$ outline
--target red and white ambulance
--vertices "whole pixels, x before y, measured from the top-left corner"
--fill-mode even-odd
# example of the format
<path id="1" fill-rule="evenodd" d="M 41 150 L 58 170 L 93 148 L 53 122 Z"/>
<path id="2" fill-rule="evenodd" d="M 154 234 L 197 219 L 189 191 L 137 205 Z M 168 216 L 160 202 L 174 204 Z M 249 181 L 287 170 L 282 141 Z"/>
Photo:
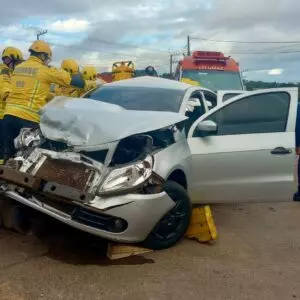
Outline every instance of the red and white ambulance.
<path id="1" fill-rule="evenodd" d="M 216 92 L 222 90 L 234 90 L 239 91 L 244 89 L 243 83 L 239 67 L 239 63 L 229 56 L 227 58 L 222 52 L 206 51 L 194 51 L 191 56 L 185 56 L 178 64 L 175 75 L 176 80 L 202 86 Z"/>

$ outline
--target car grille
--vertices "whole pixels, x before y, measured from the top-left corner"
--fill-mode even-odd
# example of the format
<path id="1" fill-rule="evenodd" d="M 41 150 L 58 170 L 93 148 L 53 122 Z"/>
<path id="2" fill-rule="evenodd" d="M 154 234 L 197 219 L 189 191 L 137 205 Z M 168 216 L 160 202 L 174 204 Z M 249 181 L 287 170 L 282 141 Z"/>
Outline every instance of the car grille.
<path id="1" fill-rule="evenodd" d="M 50 182 L 55 182 L 59 184 L 71 187 L 85 192 L 88 187 L 88 183 L 94 178 L 95 172 L 93 169 L 89 169 L 86 165 L 65 160 L 56 160 L 58 159 L 47 158 L 35 175 L 43 180 Z"/>
<path id="2" fill-rule="evenodd" d="M 82 152 L 80 153 L 90 158 L 99 162 L 104 163 L 108 152 L 108 149 L 104 149 L 106 150 L 92 151 L 88 151 L 90 152 L 84 151 L 86 152 Z"/>
<path id="3" fill-rule="evenodd" d="M 50 140 L 49 139 L 45 139 L 45 142 L 39 147 L 43 149 L 44 149 L 58 152 L 65 151 L 69 148 L 67 144 L 63 142 L 59 142 Z"/>

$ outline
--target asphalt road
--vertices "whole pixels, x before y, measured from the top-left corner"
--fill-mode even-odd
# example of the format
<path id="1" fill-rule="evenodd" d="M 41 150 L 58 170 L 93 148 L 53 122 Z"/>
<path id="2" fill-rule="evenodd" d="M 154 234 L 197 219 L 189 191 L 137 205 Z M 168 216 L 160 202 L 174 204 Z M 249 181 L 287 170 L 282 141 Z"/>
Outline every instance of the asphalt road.
<path id="1" fill-rule="evenodd" d="M 133 257 L 112 262 L 107 260 L 103 254 L 105 250 L 105 243 L 64 227 L 53 227 L 49 236 L 39 239 L 33 236 L 24 236 L 0 229 L 0 299 L 18 300 L 53 299 L 75 300 L 88 299 L 154 299 L 236 299 L 275 300 L 300 299 L 300 203 L 283 203 L 279 204 L 257 204 L 213 207 L 220 236 L 215 245 L 203 245 L 191 240 L 185 240 L 171 249 L 149 253 L 142 256 Z"/>

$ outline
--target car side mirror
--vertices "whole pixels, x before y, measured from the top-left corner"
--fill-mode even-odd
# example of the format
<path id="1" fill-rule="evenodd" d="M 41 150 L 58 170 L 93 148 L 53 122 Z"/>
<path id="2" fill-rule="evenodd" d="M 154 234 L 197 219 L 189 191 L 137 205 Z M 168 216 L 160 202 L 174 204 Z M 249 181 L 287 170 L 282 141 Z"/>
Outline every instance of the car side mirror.
<path id="1" fill-rule="evenodd" d="M 198 122 L 197 128 L 199 131 L 212 132 L 216 132 L 218 127 L 216 123 L 214 121 L 210 120 L 207 120 L 203 121 L 199 123 Z"/>

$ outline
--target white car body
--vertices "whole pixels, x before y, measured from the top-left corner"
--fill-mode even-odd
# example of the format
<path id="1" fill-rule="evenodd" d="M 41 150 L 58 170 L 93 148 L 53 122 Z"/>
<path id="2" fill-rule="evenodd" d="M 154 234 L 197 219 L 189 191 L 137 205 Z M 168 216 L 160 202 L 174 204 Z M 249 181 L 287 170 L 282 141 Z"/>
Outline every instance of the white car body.
<path id="1" fill-rule="evenodd" d="M 293 194 L 296 189 L 294 171 L 296 159 L 295 150 L 295 129 L 298 94 L 297 88 L 286 88 L 262 90 L 243 93 L 224 102 L 208 111 L 205 94 L 214 95 L 211 91 L 183 83 L 150 77 L 144 77 L 105 85 L 98 90 L 108 87 L 150 87 L 180 90 L 184 93 L 177 112 L 161 111 L 129 110 L 124 107 L 103 101 L 91 101 L 84 99 L 57 101 L 50 102 L 41 115 L 41 130 L 44 137 L 52 141 L 68 144 L 68 149 L 62 152 L 35 147 L 29 155 L 20 156 L 24 163 L 16 172 L 20 178 L 29 176 L 33 180 L 48 158 L 66 161 L 71 165 L 80 164 L 97 171 L 98 176 L 84 188 L 89 192 L 81 199 L 81 189 L 75 191 L 64 183 L 60 183 L 52 190 L 56 177 L 40 188 L 40 192 L 31 191 L 31 196 L 11 190 L 9 184 L 4 185 L 4 195 L 53 217 L 69 225 L 108 239 L 123 242 L 141 242 L 153 231 L 155 226 L 177 205 L 165 190 L 144 193 L 137 189 L 125 189 L 117 195 L 99 193 L 103 188 L 110 174 L 119 172 L 125 168 L 132 168 L 138 163 L 145 163 L 139 155 L 139 161 L 131 159 L 123 163 L 111 163 L 121 142 L 129 138 L 138 138 L 142 135 L 150 136 L 153 142 L 162 131 L 163 146 L 154 144 L 141 153 L 153 157 L 153 164 L 146 163 L 151 166 L 151 176 L 157 175 L 164 182 L 174 182 L 183 188 L 191 204 L 204 204 L 234 202 L 291 201 Z M 84 213 L 103 218 L 121 218 L 129 225 L 121 232 L 115 232 L 78 221 L 72 212 L 67 212 L 44 202 L 43 198 L 39 198 L 42 193 L 46 197 L 53 194 L 57 197 L 68 198 L 76 211 L 84 208 Z M 185 116 L 189 104 L 197 96 L 204 111 L 191 122 Z M 95 160 L 88 152 L 108 150 L 103 159 Z M 15 177 L 8 177 L 4 179 L 15 184 L 21 184 Z M 115 99 L 123 98 L 119 93 Z M 0 177 L 8 170 L 3 169 Z M 147 180 L 141 184 L 150 184 Z M 44 173 L 48 174 L 48 168 Z"/>

